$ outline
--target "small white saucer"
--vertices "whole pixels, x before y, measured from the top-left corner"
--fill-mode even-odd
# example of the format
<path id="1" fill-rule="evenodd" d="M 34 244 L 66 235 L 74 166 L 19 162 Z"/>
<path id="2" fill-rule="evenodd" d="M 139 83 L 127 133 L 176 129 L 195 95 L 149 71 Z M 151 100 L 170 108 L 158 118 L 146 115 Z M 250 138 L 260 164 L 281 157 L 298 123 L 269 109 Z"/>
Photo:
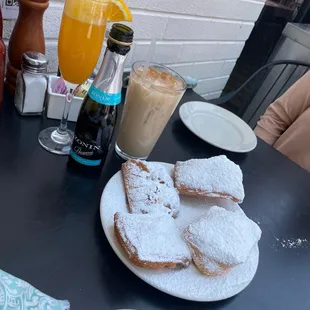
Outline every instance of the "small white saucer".
<path id="1" fill-rule="evenodd" d="M 204 102 L 192 101 L 184 104 L 180 107 L 179 114 L 182 121 L 193 133 L 203 140 L 219 148 L 229 151 L 241 153 L 252 151 L 257 145 L 257 139 L 255 134 L 253 131 L 244 121 L 234 114 L 216 105 Z"/>

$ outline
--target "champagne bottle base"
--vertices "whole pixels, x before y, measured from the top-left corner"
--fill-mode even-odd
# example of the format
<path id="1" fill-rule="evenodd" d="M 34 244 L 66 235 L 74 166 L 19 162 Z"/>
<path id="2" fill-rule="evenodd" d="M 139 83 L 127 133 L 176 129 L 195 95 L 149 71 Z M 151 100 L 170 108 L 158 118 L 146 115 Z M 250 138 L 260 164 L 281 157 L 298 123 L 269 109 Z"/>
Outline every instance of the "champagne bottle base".
<path id="1" fill-rule="evenodd" d="M 100 177 L 102 170 L 103 166 L 102 164 L 99 166 L 86 166 L 77 162 L 70 156 L 69 157 L 67 164 L 67 170 L 70 172 L 81 175 L 84 177 L 89 177 L 91 178 L 96 177 Z"/>

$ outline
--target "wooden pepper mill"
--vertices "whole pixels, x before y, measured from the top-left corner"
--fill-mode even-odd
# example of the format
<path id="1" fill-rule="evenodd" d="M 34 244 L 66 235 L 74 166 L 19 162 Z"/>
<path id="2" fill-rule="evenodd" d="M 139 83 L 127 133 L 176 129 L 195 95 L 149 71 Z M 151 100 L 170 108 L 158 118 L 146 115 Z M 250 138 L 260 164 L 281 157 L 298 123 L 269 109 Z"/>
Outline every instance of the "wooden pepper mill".
<path id="1" fill-rule="evenodd" d="M 49 0 L 18 0 L 19 6 L 19 14 L 9 42 L 8 53 L 8 60 L 6 78 L 6 84 L 7 88 L 12 95 L 15 91 L 17 73 L 21 70 L 22 56 L 24 52 L 31 51 L 39 52 L 45 55 L 45 44 L 43 28 L 43 15 L 49 4 Z"/>

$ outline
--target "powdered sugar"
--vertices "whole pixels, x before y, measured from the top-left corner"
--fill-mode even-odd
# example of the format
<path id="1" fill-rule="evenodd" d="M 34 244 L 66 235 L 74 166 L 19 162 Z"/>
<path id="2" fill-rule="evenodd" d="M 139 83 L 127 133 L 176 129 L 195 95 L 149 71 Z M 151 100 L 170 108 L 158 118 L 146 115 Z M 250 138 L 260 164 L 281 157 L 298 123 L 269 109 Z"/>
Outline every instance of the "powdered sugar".
<path id="1" fill-rule="evenodd" d="M 138 160 L 135 162 L 141 163 L 146 166 L 146 167 L 149 171 L 142 170 L 139 166 L 130 161 L 128 161 L 125 163 L 127 170 L 131 175 L 136 177 L 130 178 L 131 186 L 135 188 L 138 187 L 144 186 L 145 183 L 150 184 L 154 181 L 161 181 L 166 182 L 167 186 L 172 187 L 174 186 L 173 181 L 169 174 L 167 174 L 167 170 L 161 165 L 157 163 L 148 162 L 146 161 Z"/>
<path id="2" fill-rule="evenodd" d="M 208 275 L 221 275 L 227 271 L 222 267 L 222 266 L 208 258 L 209 257 L 205 256 L 201 258 L 194 258 L 194 262 L 197 261 L 203 265 L 205 270 L 209 271 L 208 272 Z"/>
<path id="3" fill-rule="evenodd" d="M 295 239 L 293 238 L 289 238 L 291 239 L 283 239 L 281 240 L 281 244 L 283 248 L 298 248 L 303 247 L 309 244 L 309 241 L 306 239 L 299 238 Z"/>
<path id="4" fill-rule="evenodd" d="M 172 187 L 167 187 L 166 184 L 162 184 L 158 182 L 152 183 L 143 187 L 135 188 L 127 190 L 127 197 L 130 203 L 131 211 L 133 213 L 163 213 L 172 214 L 173 216 L 177 215 L 179 211 L 180 199 L 178 193 L 176 189 Z"/>
<path id="5" fill-rule="evenodd" d="M 271 231 L 272 234 L 278 243 L 276 247 L 276 245 L 271 246 L 276 249 L 277 252 L 277 246 L 280 245 L 284 248 L 289 249 L 304 248 L 310 246 L 310 242 L 307 239 L 303 238 L 289 238 L 285 239 L 283 238 L 281 239 L 279 238 Z"/>
<path id="6" fill-rule="evenodd" d="M 191 254 L 186 244 L 182 238 L 181 233 L 177 227 L 173 218 L 168 215 L 158 215 L 140 214 L 118 213 L 118 218 L 117 225 L 123 240 L 126 240 L 131 252 L 136 254 L 140 260 L 151 262 L 174 262 L 182 264 L 186 260 L 191 261 Z"/>
<path id="7" fill-rule="evenodd" d="M 134 214 L 167 214 L 171 216 L 171 210 L 163 205 L 164 204 L 157 204 L 153 203 L 151 204 L 147 204 L 144 202 L 135 202 L 133 208 L 131 208 L 131 213 Z"/>
<path id="8" fill-rule="evenodd" d="M 209 260 L 229 267 L 233 267 L 243 263 L 247 260 L 250 253 L 261 237 L 261 231 L 257 224 L 247 218 L 244 214 L 228 211 L 223 208 L 215 206 L 210 208 L 208 213 L 195 222 L 190 224 L 184 235 L 188 243 L 196 247 L 209 264 Z"/>
<path id="9" fill-rule="evenodd" d="M 243 178 L 242 172 L 239 166 L 229 160 L 226 156 L 222 155 L 222 156 L 213 157 L 208 159 L 192 159 L 185 162 L 177 162 L 176 167 L 176 178 L 175 182 L 177 188 L 191 189 L 206 194 L 211 197 L 220 197 L 224 194 L 229 198 L 237 200 L 237 202 L 242 202 L 245 196 L 242 182 Z"/>
<path id="10" fill-rule="evenodd" d="M 119 244 L 114 233 L 114 216 L 115 212 L 127 212 L 126 199 L 121 173 L 119 172 L 109 181 L 104 190 L 101 201 L 100 211 L 102 224 L 107 238 L 114 251 L 127 267 L 134 273 L 146 282 L 154 287 L 171 295 L 185 299 L 199 301 L 215 301 L 225 299 L 234 296 L 244 289 L 251 281 L 255 275 L 258 264 L 259 253 L 257 244 L 253 249 L 246 262 L 235 267 L 225 275 L 214 277 L 208 277 L 201 274 L 193 263 L 188 268 L 180 270 L 171 270 L 167 269 L 159 270 L 150 270 L 135 266 L 128 258 Z M 228 200 L 220 199 L 211 199 L 188 197 L 181 197 L 181 212 L 175 221 L 178 228 L 182 231 L 192 222 L 196 220 L 207 212 L 215 204 L 228 210 L 244 214 L 240 207 L 235 203 Z M 173 165 L 163 164 L 172 176 L 173 171 Z"/>
<path id="11" fill-rule="evenodd" d="M 156 288 L 174 296 L 189 300 L 200 301 L 217 301 L 232 297 L 242 291 L 251 281 L 256 273 L 259 255 L 258 246 L 255 246 L 248 260 L 245 264 L 237 266 L 231 270 L 226 274 L 215 277 L 208 277 L 200 273 L 198 269 L 192 263 L 188 268 L 176 271 L 174 270 L 159 270 L 157 271 L 141 270 L 141 268 L 131 268 L 125 263 L 133 272 L 145 281 Z"/>
<path id="12" fill-rule="evenodd" d="M 145 214 L 150 213 L 163 213 L 170 214 L 175 217 L 179 213 L 180 200 L 178 192 L 174 187 L 173 180 L 167 172 L 165 168 L 158 164 L 144 161 L 127 161 L 123 166 L 123 172 L 126 182 L 127 195 L 129 206 L 131 213 L 141 213 Z M 143 165 L 145 169 L 144 171 L 139 164 Z"/>

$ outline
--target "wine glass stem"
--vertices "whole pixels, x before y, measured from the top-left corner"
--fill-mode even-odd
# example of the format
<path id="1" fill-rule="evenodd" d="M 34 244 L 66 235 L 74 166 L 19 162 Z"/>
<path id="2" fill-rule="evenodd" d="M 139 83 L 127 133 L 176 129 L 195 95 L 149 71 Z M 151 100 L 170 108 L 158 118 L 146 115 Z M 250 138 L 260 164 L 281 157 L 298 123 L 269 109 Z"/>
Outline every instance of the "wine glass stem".
<path id="1" fill-rule="evenodd" d="M 67 133 L 67 123 L 70 110 L 73 96 L 74 89 L 73 88 L 69 88 L 69 90 L 66 95 L 65 102 L 65 106 L 63 111 L 63 115 L 61 120 L 60 125 L 57 130 L 58 133 L 63 135 Z"/>

